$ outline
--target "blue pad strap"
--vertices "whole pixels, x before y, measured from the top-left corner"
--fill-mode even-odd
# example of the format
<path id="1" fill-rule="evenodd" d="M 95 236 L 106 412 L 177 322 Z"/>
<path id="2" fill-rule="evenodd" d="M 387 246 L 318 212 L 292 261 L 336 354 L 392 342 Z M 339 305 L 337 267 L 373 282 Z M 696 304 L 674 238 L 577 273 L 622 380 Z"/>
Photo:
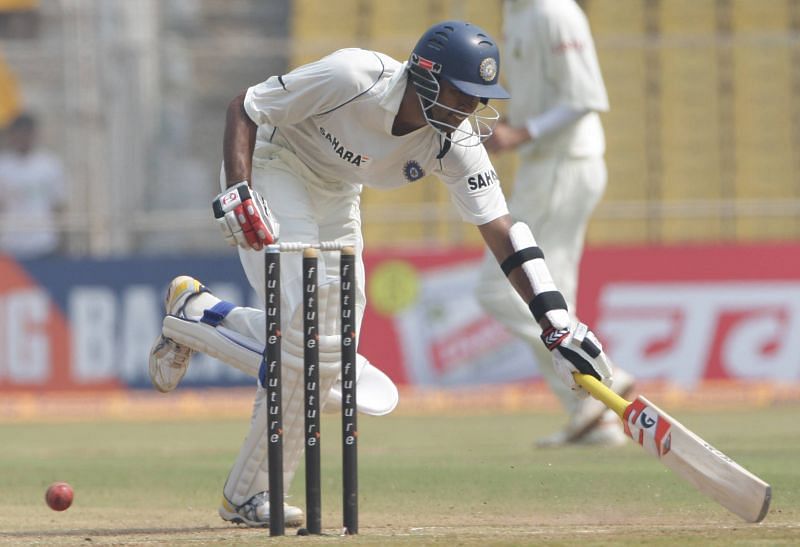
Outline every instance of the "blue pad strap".
<path id="1" fill-rule="evenodd" d="M 220 301 L 211 308 L 205 310 L 203 316 L 200 320 L 200 322 L 207 324 L 213 327 L 217 327 L 235 306 L 233 303 L 225 301 Z"/>

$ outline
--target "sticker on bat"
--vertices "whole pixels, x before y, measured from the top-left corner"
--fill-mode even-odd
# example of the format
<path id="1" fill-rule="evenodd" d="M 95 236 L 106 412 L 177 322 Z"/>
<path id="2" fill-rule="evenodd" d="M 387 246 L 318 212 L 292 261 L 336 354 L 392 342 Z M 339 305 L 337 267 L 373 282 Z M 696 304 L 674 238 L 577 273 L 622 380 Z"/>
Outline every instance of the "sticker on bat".
<path id="1" fill-rule="evenodd" d="M 661 457 L 669 452 L 671 445 L 671 430 L 672 424 L 665 418 L 639 398 L 638 398 L 626 408 L 623 419 L 625 432 L 631 438 L 657 457 Z"/>

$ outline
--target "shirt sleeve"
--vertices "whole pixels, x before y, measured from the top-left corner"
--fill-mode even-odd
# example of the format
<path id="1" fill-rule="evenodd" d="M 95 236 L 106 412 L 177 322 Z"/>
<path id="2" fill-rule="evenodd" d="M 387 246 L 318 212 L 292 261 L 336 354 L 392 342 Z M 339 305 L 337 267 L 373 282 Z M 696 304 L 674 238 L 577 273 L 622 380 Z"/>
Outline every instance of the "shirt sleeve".
<path id="1" fill-rule="evenodd" d="M 566 11 L 554 10 L 542 13 L 541 30 L 539 34 L 547 42 L 542 46 L 545 50 L 545 69 L 547 77 L 559 91 L 561 98 L 560 103 L 565 104 L 577 110 L 587 109 L 599 112 L 609 111 L 609 104 L 606 89 L 603 81 L 595 48 L 588 23 L 582 12 L 571 13 Z"/>
<path id="2" fill-rule="evenodd" d="M 578 120 L 591 110 L 585 109 L 578 109 L 561 103 L 533 118 L 529 119 L 525 124 L 526 128 L 533 139 L 538 139 L 546 137 L 559 131 Z"/>
<path id="3" fill-rule="evenodd" d="M 284 75 L 270 77 L 265 81 L 248 89 L 244 101 L 244 107 L 250 118 L 258 125 L 270 125 L 276 127 L 295 124 L 307 118 L 330 111 L 352 100 L 367 91 L 379 81 L 385 67 L 380 57 L 372 51 L 348 49 L 338 51 L 320 60 L 300 67 Z"/>
<path id="4" fill-rule="evenodd" d="M 476 225 L 482 225 L 508 214 L 507 204 L 496 172 L 483 145 L 478 143 L 474 146 L 464 146 L 454 145 L 442 160 L 440 169 L 435 173 L 440 180 L 445 183 L 450 194 L 451 201 L 455 206 L 464 222 Z"/>

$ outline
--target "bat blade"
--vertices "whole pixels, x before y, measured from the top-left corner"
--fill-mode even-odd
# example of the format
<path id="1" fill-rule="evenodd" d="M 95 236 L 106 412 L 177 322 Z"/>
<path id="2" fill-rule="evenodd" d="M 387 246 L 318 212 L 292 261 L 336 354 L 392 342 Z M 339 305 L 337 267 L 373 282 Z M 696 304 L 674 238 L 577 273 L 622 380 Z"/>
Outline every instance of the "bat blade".
<path id="1" fill-rule="evenodd" d="M 653 412 L 657 413 L 657 422 L 663 422 L 669 425 L 668 437 L 662 445 L 662 454 L 656 454 L 664 465 L 691 484 L 698 490 L 743 519 L 748 522 L 759 522 L 764 519 L 768 511 L 771 498 L 771 486 L 750 472 L 643 397 L 636 400 L 646 405 Z"/>
<path id="2" fill-rule="evenodd" d="M 771 499 L 771 486 L 718 450 L 661 409 L 642 396 L 629 403 L 591 376 L 575 374 L 576 380 L 580 385 L 618 414 L 623 421 L 626 433 L 676 474 L 691 484 L 699 491 L 748 522 L 759 522 L 766 517 Z"/>

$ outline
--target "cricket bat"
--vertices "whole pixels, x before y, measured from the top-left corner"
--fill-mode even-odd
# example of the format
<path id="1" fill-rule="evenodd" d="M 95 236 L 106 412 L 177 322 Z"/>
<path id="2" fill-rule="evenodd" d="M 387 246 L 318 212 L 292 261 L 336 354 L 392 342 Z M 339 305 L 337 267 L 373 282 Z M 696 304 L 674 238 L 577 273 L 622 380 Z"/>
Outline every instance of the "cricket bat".
<path id="1" fill-rule="evenodd" d="M 764 519 L 768 511 L 771 498 L 771 486 L 739 465 L 730 458 L 712 446 L 641 395 L 632 402 L 626 400 L 592 376 L 574 372 L 576 382 L 621 417 L 626 434 L 654 455 L 667 467 L 694 486 L 698 490 L 748 522 L 756 523 Z"/>

